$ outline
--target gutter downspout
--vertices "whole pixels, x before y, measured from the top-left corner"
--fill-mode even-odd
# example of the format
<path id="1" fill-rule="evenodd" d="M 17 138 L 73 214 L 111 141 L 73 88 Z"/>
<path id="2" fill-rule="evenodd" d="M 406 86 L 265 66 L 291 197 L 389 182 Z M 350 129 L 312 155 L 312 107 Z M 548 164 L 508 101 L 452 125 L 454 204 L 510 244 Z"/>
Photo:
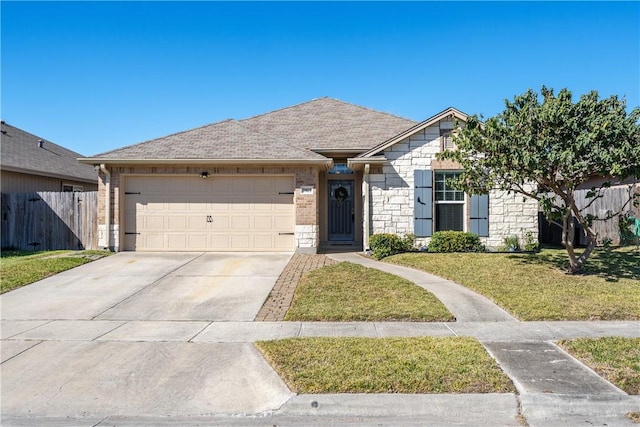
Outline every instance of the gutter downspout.
<path id="1" fill-rule="evenodd" d="M 363 188 L 363 194 L 364 198 L 363 202 L 364 206 L 363 236 L 363 249 L 366 251 L 370 249 L 369 245 L 370 221 L 370 178 L 369 174 L 370 168 L 370 164 L 368 163 L 364 165 Z"/>
<path id="2" fill-rule="evenodd" d="M 100 164 L 100 169 L 105 175 L 105 186 L 106 190 L 105 207 L 105 213 L 106 235 L 106 249 L 110 251 L 111 245 L 111 234 L 110 230 L 111 226 L 110 209 L 110 187 L 111 175 L 105 164 Z"/>

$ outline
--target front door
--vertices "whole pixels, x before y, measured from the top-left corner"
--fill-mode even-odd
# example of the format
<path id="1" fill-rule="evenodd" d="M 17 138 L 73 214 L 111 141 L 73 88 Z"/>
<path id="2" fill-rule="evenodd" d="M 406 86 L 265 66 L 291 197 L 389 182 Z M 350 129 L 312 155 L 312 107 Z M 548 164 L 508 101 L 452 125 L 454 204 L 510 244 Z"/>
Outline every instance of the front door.
<path id="1" fill-rule="evenodd" d="M 348 180 L 343 180 L 335 181 L 331 180 L 327 182 L 329 187 L 328 196 L 328 226 L 329 230 L 328 237 L 329 241 L 354 241 L 354 225 L 355 217 L 353 188 L 354 190 L 354 181 Z"/>

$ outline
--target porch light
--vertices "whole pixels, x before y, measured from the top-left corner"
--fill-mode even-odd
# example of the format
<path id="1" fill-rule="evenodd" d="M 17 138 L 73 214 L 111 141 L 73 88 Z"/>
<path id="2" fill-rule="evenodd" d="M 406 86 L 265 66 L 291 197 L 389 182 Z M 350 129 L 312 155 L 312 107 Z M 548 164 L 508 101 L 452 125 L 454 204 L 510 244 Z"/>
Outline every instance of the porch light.
<path id="1" fill-rule="evenodd" d="M 201 171 L 200 177 L 203 179 L 207 179 L 209 176 L 209 172 L 205 171 L 203 171 L 202 173 Z"/>

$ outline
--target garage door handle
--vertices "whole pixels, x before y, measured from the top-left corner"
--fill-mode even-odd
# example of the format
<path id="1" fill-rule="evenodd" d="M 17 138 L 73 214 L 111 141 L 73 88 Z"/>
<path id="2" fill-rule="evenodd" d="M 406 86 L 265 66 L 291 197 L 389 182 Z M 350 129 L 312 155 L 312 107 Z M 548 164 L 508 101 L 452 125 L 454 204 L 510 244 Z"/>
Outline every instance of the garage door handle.
<path id="1" fill-rule="evenodd" d="M 206 219 L 207 223 L 212 223 L 213 221 L 213 217 L 210 215 L 208 215 Z"/>
<path id="2" fill-rule="evenodd" d="M 290 232 L 280 232 L 279 235 L 293 235 L 296 233 Z"/>

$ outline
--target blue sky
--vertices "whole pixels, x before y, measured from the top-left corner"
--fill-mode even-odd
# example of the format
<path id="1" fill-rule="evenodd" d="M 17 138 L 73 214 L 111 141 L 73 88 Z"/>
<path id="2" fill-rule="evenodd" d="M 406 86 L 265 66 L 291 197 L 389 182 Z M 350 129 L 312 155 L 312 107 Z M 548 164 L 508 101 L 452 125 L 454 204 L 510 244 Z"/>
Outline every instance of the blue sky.
<path id="1" fill-rule="evenodd" d="M 322 2 L 23 2 L 1 1 L 1 116 L 6 122 L 87 156 L 229 118 L 240 119 L 326 96 L 420 121 L 452 105 L 469 114 L 495 115 L 503 109 L 504 99 L 544 85 L 558 89 L 568 87 L 575 96 L 596 89 L 602 96 L 625 95 L 629 107 L 640 106 L 640 2 Z"/>

